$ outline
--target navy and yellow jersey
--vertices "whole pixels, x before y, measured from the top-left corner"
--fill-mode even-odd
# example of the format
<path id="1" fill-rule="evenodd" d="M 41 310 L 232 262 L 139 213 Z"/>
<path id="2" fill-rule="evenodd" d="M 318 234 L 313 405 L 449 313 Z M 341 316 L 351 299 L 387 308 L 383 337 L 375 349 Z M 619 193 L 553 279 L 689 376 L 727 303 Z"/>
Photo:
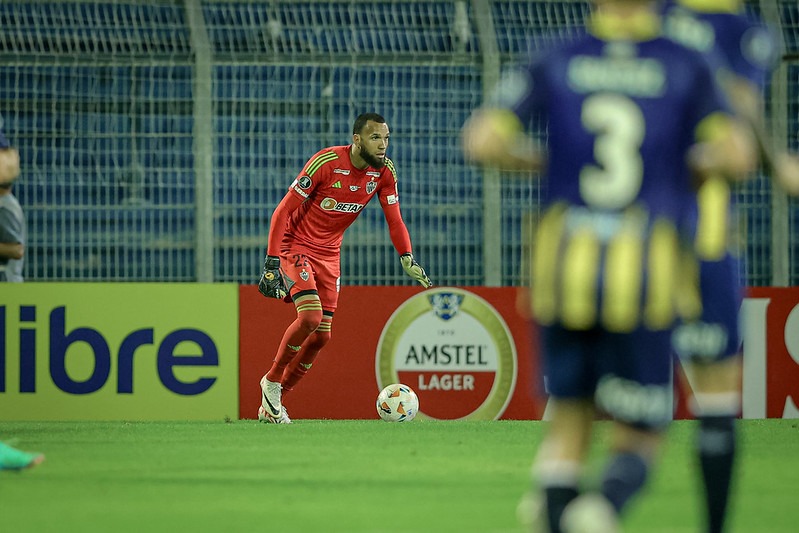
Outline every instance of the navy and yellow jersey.
<path id="1" fill-rule="evenodd" d="M 655 330 L 672 328 L 678 310 L 674 295 L 681 292 L 679 284 L 693 276 L 681 275 L 682 253 L 678 228 L 684 218 L 686 200 L 695 193 L 686 158 L 689 148 L 727 107 L 707 61 L 701 54 L 655 34 L 655 28 L 641 41 L 612 41 L 589 33 L 571 43 L 547 52 L 510 76 L 497 104 L 512 111 L 524 125 L 541 124 L 545 126 L 548 163 L 545 208 L 534 245 L 532 297 L 534 315 L 543 324 L 560 323 L 571 329 L 584 330 L 599 325 L 611 331 L 628 332 L 641 325 Z"/>
<path id="2" fill-rule="evenodd" d="M 765 87 L 769 73 L 775 64 L 778 50 L 777 39 L 767 27 L 747 13 L 739 0 L 668 0 L 663 7 L 664 33 L 670 38 L 705 55 L 714 67 L 718 79 L 723 85 L 731 75 L 747 81 L 762 92 Z M 731 253 L 736 254 L 736 239 L 732 238 L 738 230 L 731 212 L 731 207 L 734 197 L 727 182 L 720 178 L 709 180 L 699 191 L 698 202 L 695 207 L 698 212 L 691 215 L 696 224 L 688 224 L 696 230 L 696 248 L 700 258 L 706 261 L 718 261 Z"/>
<path id="3" fill-rule="evenodd" d="M 779 49 L 777 37 L 761 22 L 747 13 L 738 0 L 668 0 L 664 6 L 664 34 L 683 45 L 695 49 L 705 55 L 723 70 L 746 80 L 761 90 L 765 88 L 769 73 L 776 64 Z"/>

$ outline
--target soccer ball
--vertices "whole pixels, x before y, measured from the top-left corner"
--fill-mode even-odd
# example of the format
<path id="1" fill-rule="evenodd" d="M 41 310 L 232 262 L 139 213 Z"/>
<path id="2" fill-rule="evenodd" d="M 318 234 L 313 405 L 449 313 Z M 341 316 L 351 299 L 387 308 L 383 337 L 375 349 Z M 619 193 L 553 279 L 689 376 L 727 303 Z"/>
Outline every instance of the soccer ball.
<path id="1" fill-rule="evenodd" d="M 419 401 L 417 395 L 409 386 L 402 384 L 392 384 L 387 386 L 379 393 L 376 403 L 377 411 L 381 419 L 388 422 L 399 422 L 410 421 L 416 416 L 419 406 Z"/>

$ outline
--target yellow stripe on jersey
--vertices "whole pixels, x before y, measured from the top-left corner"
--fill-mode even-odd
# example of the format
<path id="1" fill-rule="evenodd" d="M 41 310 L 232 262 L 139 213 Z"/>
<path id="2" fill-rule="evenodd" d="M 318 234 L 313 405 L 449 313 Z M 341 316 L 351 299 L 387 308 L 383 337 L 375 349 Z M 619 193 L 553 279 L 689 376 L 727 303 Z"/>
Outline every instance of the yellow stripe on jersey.
<path id="1" fill-rule="evenodd" d="M 677 283 L 675 304 L 677 311 L 677 315 L 685 321 L 696 320 L 702 312 L 702 299 L 699 292 L 699 264 L 693 249 L 686 246 L 681 249 L 680 260 L 680 269 L 677 275 Z"/>
<path id="2" fill-rule="evenodd" d="M 653 330 L 661 330 L 670 327 L 676 318 L 675 299 L 675 293 L 681 258 L 681 253 L 676 230 L 672 224 L 664 220 L 658 220 L 653 225 L 649 242 L 648 265 L 648 282 L 646 290 L 646 302 L 644 310 L 644 325 Z"/>
<path id="3" fill-rule="evenodd" d="M 694 256 L 692 252 L 681 246 L 675 224 L 662 218 L 649 225 L 647 213 L 633 208 L 623 215 L 623 220 L 597 225 L 578 216 L 570 217 L 566 204 L 555 204 L 544 214 L 537 228 L 531 265 L 531 301 L 533 315 L 540 324 L 549 325 L 558 322 L 568 329 L 585 330 L 599 326 L 616 333 L 627 333 L 642 325 L 652 330 L 663 330 L 673 325 L 678 313 L 677 290 L 683 299 L 680 309 L 693 314 L 701 305 L 696 289 L 696 271 L 685 271 L 684 258 Z M 602 286 L 601 300 L 597 293 Z"/>
<path id="4" fill-rule="evenodd" d="M 557 269 L 559 249 L 564 227 L 565 217 L 565 204 L 555 204 L 547 210 L 539 222 L 536 231 L 531 263 L 531 289 L 530 298 L 533 315 L 543 324 L 551 324 L 555 319 L 557 308 Z"/>
<path id="5" fill-rule="evenodd" d="M 570 329 L 581 330 L 588 329 L 595 325 L 597 318 L 597 292 L 598 270 L 601 251 L 600 242 L 593 228 L 588 226 L 578 228 L 570 235 L 566 249 L 564 253 L 562 286 L 563 290 L 562 319 L 564 326 Z"/>
<path id="6" fill-rule="evenodd" d="M 698 192 L 698 224 L 696 238 L 696 250 L 700 259 L 714 261 L 720 260 L 727 249 L 729 230 L 729 214 L 730 188 L 726 181 L 719 177 L 713 177 L 703 183 Z"/>
<path id="7" fill-rule="evenodd" d="M 397 175 L 394 164 L 392 160 L 386 157 L 385 162 L 385 166 L 388 168 L 394 179 L 394 182 L 397 182 Z"/>
<path id="8" fill-rule="evenodd" d="M 596 11 L 590 18 L 588 26 L 589 32 L 603 40 L 617 40 L 621 38 L 626 38 L 632 40 L 643 41 L 652 39 L 660 34 L 660 19 L 656 14 L 648 9 L 643 9 L 631 13 L 631 16 L 619 16 L 612 12 Z"/>
<path id="9" fill-rule="evenodd" d="M 702 303 L 699 286 L 699 266 L 694 251 L 684 246 L 681 250 L 679 270 L 678 274 L 679 278 L 679 289 L 676 293 L 676 307 L 678 315 L 685 321 L 690 321 L 699 318 L 702 311 Z"/>
<path id="10" fill-rule="evenodd" d="M 678 0 L 678 4 L 685 6 L 695 11 L 709 13 L 739 13 L 742 9 L 742 4 L 741 0 Z"/>
<path id="11" fill-rule="evenodd" d="M 629 216 L 625 223 L 625 227 L 609 243 L 606 256 L 605 273 L 605 282 L 603 290 L 602 323 L 608 330 L 621 333 L 631 332 L 638 325 L 640 312 L 642 282 L 643 244 L 640 226 L 634 226 L 634 217 Z"/>
<path id="12" fill-rule="evenodd" d="M 338 155 L 334 152 L 330 151 L 331 152 L 324 152 L 311 159 L 306 166 L 306 174 L 311 178 L 317 170 L 326 163 L 334 160 L 338 159 Z"/>

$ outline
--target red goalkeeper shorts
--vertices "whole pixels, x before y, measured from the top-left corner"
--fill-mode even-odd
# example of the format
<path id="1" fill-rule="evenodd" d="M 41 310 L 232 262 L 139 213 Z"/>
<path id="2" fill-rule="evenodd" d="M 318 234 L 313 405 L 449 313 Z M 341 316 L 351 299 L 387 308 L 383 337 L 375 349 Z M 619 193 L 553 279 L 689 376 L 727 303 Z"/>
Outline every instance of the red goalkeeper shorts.
<path id="1" fill-rule="evenodd" d="M 299 293 L 316 292 L 321 302 L 323 310 L 333 312 L 337 306 L 340 284 L 340 260 L 339 256 L 329 259 L 315 258 L 303 253 L 291 253 L 281 256 L 281 266 L 289 293 L 292 297 Z"/>

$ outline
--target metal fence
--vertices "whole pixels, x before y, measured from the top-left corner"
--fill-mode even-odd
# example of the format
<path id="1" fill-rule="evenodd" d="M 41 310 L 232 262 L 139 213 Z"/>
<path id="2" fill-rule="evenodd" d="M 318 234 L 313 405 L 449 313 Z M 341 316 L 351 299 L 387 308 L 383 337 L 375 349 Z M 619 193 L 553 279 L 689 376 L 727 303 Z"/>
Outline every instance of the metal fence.
<path id="1" fill-rule="evenodd" d="M 0 108 L 8 135 L 21 152 L 23 175 L 15 189 L 28 219 L 29 242 L 25 275 L 28 280 L 183 281 L 254 283 L 259 275 L 271 212 L 308 157 L 324 146 L 349 143 L 354 116 L 372 110 L 386 116 L 393 136 L 389 153 L 398 168 L 402 207 L 416 253 L 438 285 L 515 285 L 523 282 L 524 223 L 538 208 L 540 190 L 534 180 L 481 171 L 465 163 L 459 148 L 458 130 L 503 68 L 533 47 L 582 25 L 588 4 L 575 1 L 276 1 L 62 1 L 0 3 L 0 48 L 5 56 L 0 71 Z M 744 281 L 750 285 L 783 285 L 799 283 L 798 207 L 760 176 L 736 194 L 748 229 Z M 769 103 L 775 133 L 782 143 L 799 149 L 799 7 L 794 0 L 765 1 L 746 4 L 780 26 L 786 46 Z M 342 261 L 343 284 L 409 284 L 398 262 L 377 202 L 367 208 L 345 236 Z"/>

